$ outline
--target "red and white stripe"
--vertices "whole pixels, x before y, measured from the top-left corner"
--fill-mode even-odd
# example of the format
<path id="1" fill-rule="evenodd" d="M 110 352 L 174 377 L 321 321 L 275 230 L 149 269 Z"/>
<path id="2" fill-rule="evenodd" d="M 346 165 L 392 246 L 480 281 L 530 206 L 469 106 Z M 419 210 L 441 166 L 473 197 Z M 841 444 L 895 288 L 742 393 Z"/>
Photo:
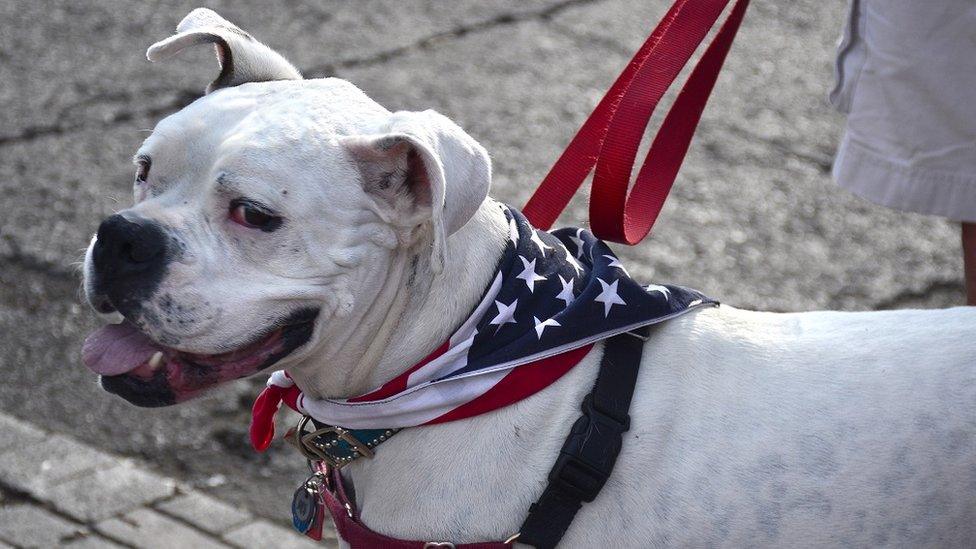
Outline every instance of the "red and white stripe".
<path id="1" fill-rule="evenodd" d="M 316 399 L 304 396 L 285 371 L 276 371 L 269 378 L 266 389 L 255 402 L 251 431 L 253 444 L 259 449 L 267 448 L 273 434 L 273 416 L 282 401 L 300 413 L 307 414 L 321 422 L 353 429 L 398 428 L 452 421 L 480 414 L 516 402 L 544 388 L 567 372 L 590 351 L 592 343 L 568 350 L 555 352 L 453 377 L 443 378 L 467 366 L 468 352 L 477 333 L 476 325 L 493 304 L 502 284 L 502 276 L 500 272 L 473 313 L 446 342 L 418 363 L 387 383 L 363 395 L 347 399 Z"/>

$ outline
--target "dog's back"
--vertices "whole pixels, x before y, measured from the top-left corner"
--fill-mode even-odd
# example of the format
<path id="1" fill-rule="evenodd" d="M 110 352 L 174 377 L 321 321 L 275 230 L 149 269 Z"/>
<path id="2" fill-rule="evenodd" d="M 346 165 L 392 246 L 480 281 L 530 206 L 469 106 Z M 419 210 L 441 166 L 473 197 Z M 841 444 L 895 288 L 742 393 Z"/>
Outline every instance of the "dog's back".
<path id="1" fill-rule="evenodd" d="M 632 414 L 634 418 L 621 460 L 601 501 L 598 521 L 614 523 L 638 545 L 703 546 L 876 546 L 880 545 L 958 547 L 976 545 L 976 308 L 860 313 L 819 312 L 792 314 L 754 313 L 724 306 L 665 323 L 655 330 L 647 347 Z M 643 509 L 626 518 L 619 513 L 620 507 Z"/>

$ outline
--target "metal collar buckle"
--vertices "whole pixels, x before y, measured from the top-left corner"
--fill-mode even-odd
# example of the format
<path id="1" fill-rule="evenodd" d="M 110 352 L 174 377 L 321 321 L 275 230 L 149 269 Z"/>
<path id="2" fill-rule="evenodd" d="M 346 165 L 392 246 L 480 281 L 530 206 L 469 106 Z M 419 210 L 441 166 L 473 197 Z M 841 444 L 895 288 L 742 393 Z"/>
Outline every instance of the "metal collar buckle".
<path id="1" fill-rule="evenodd" d="M 345 442 L 356 453 L 363 457 L 372 457 L 374 453 L 367 444 L 354 436 L 347 430 L 341 427 L 327 426 L 308 432 L 307 428 L 312 419 L 308 416 L 303 416 L 294 430 L 293 434 L 289 439 L 307 459 L 315 461 L 323 461 L 332 467 L 339 469 L 352 461 L 352 457 L 337 458 L 328 451 L 335 444 L 331 442 L 321 443 L 321 438 L 328 435 L 334 435 L 337 439 Z"/>

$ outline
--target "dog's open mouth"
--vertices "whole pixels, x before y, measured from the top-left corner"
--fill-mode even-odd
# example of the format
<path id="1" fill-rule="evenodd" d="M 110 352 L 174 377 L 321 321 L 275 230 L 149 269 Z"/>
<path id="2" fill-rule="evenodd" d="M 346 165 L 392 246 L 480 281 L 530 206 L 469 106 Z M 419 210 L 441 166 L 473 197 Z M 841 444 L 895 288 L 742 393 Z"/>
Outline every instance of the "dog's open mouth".
<path id="1" fill-rule="evenodd" d="M 87 367 L 101 376 L 102 387 L 136 405 L 148 407 L 165 406 L 188 400 L 221 383 L 252 375 L 277 362 L 308 341 L 313 331 L 317 310 L 303 309 L 290 315 L 256 337 L 252 342 L 230 352 L 210 355 L 189 353 L 170 348 L 155 342 L 128 321 L 115 325 L 107 325 L 90 334 L 83 345 L 82 358 Z"/>

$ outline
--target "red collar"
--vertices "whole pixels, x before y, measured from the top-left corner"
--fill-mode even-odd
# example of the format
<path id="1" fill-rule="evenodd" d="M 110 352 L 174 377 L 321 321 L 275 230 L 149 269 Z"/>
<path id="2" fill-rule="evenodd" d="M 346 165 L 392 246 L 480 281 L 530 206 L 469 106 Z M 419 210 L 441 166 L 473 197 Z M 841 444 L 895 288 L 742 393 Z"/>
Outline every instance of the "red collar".
<path id="1" fill-rule="evenodd" d="M 486 542 L 459 544 L 443 541 L 417 541 L 396 539 L 376 532 L 367 527 L 360 519 L 356 505 L 348 496 L 344 488 L 342 477 L 338 470 L 319 462 L 316 466 L 328 479 L 327 484 L 321 492 L 321 497 L 330 513 L 339 537 L 349 545 L 351 549 L 373 549 L 377 548 L 392 549 L 510 549 L 515 541 L 511 539 L 503 542 Z"/>

